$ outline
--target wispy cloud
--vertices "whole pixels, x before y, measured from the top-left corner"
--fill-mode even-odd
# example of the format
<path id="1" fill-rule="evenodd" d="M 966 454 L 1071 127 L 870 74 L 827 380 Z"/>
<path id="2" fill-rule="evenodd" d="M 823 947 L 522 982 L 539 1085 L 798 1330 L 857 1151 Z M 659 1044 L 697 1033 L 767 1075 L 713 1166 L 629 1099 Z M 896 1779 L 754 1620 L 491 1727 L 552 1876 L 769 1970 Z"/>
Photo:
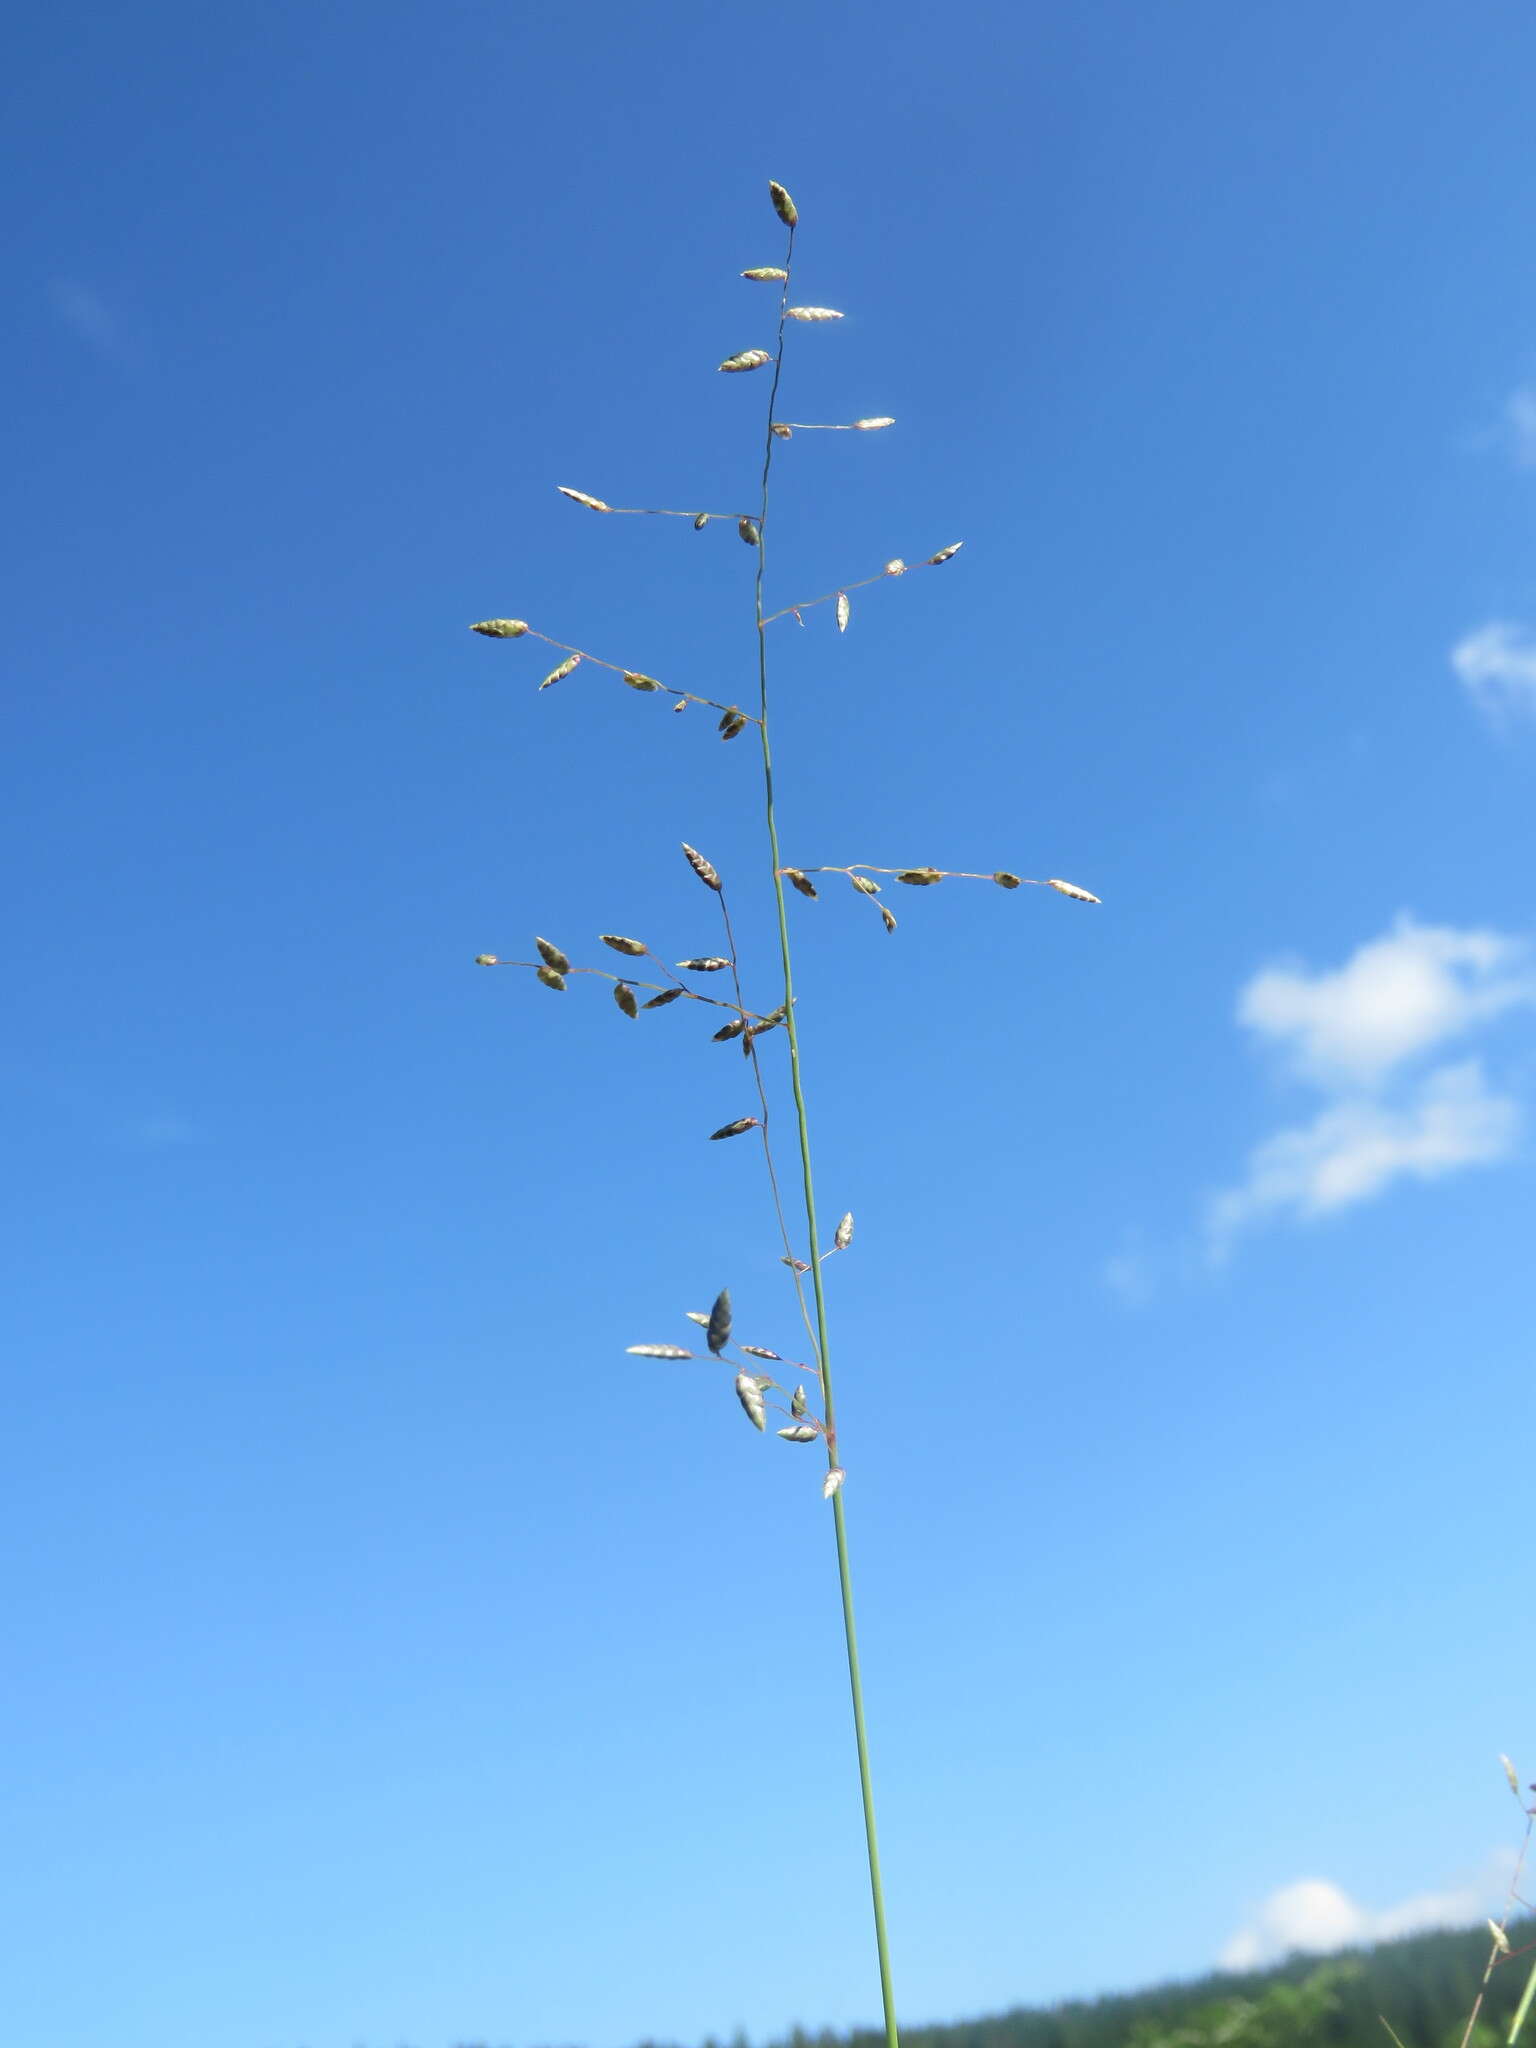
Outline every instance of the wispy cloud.
<path id="1" fill-rule="evenodd" d="M 1536 468 L 1536 386 L 1525 385 L 1517 388 L 1506 402 L 1504 417 L 1507 443 L 1516 465 L 1523 468 Z"/>
<path id="2" fill-rule="evenodd" d="M 1355 1945 L 1390 1939 L 1429 1929 L 1464 1925 L 1482 1918 L 1495 1887 L 1474 1885 L 1414 1895 L 1378 1911 L 1362 1906 L 1333 1882 L 1316 1878 L 1297 1881 L 1275 1891 L 1225 1944 L 1218 1957 L 1218 1968 L 1236 1971 L 1262 1967 L 1297 1951 L 1324 1953 Z"/>
<path id="3" fill-rule="evenodd" d="M 1536 631 L 1516 622 L 1495 619 L 1465 636 L 1450 652 L 1451 667 L 1480 711 L 1500 726 L 1522 716 L 1536 717 Z"/>
<path id="4" fill-rule="evenodd" d="M 1238 994 L 1237 1017 L 1300 1079 L 1322 1095 L 1322 1105 L 1310 1120 L 1278 1131 L 1252 1149 L 1242 1181 L 1213 1198 L 1207 1214 L 1209 1248 L 1221 1258 L 1242 1229 L 1277 1216 L 1312 1221 L 1373 1197 L 1404 1178 L 1425 1181 L 1509 1156 L 1523 1124 L 1520 1102 L 1490 1088 L 1479 1059 L 1425 1066 L 1430 1055 L 1516 1008 L 1536 1006 L 1536 973 L 1525 945 L 1497 932 L 1423 926 L 1404 915 L 1388 933 L 1361 946 L 1340 967 L 1314 971 L 1296 965 L 1272 966 L 1255 975 Z"/>

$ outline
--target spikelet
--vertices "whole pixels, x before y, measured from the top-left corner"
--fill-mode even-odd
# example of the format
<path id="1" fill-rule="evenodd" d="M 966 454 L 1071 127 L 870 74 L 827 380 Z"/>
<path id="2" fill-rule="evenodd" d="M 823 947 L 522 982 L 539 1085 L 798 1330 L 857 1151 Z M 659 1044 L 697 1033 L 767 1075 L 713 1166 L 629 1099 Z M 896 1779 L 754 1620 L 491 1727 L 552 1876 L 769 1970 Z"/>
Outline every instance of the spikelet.
<path id="1" fill-rule="evenodd" d="M 538 687 L 543 690 L 569 676 L 578 666 L 581 659 L 580 655 L 572 655 L 555 667 L 541 682 Z"/>
<path id="2" fill-rule="evenodd" d="M 765 1408 L 762 1393 L 754 1377 L 745 1373 L 738 1373 L 734 1383 L 734 1388 L 739 1401 L 748 1418 L 759 1431 L 765 1431 Z"/>
<path id="3" fill-rule="evenodd" d="M 719 722 L 718 730 L 723 741 L 733 740 L 744 730 L 748 722 L 747 716 L 739 710 L 732 709 Z"/>
<path id="4" fill-rule="evenodd" d="M 796 1273 L 802 1275 L 811 1270 L 809 1263 L 794 1257 L 786 1256 L 781 1256 L 780 1262 L 788 1266 Z"/>
<path id="5" fill-rule="evenodd" d="M 695 873 L 706 886 L 717 892 L 721 891 L 722 885 L 718 872 L 706 858 L 688 843 L 682 842 L 682 849 L 689 864 Z"/>
<path id="6" fill-rule="evenodd" d="M 787 424 L 772 421 L 770 428 L 773 435 L 777 438 L 786 441 L 792 437 L 792 428 Z"/>
<path id="7" fill-rule="evenodd" d="M 775 181 L 769 181 L 770 197 L 777 215 L 785 225 L 792 228 L 797 224 L 798 213 L 792 198 L 784 187 Z"/>
<path id="8" fill-rule="evenodd" d="M 941 564 L 951 559 L 960 551 L 964 542 L 952 544 L 943 548 L 927 559 L 927 565 L 936 565 Z"/>
<path id="9" fill-rule="evenodd" d="M 899 872 L 896 878 L 901 883 L 914 886 L 930 886 L 942 881 L 942 873 L 930 866 L 910 869 Z"/>
<path id="10" fill-rule="evenodd" d="M 693 526 L 695 531 L 701 531 L 709 522 L 711 514 L 706 513 L 699 513 L 694 517 Z"/>
<path id="11" fill-rule="evenodd" d="M 476 955 L 473 964 L 485 966 L 500 964 L 498 956 L 490 954 Z"/>
<path id="12" fill-rule="evenodd" d="M 747 1117 L 728 1123 L 710 1134 L 710 1141 L 726 1139 L 742 1134 L 749 1130 L 759 1127 L 759 1118 Z"/>
<path id="13" fill-rule="evenodd" d="M 731 1041 L 741 1035 L 747 1028 L 746 1018 L 731 1021 L 712 1034 L 713 1042 Z"/>
<path id="14" fill-rule="evenodd" d="M 665 688 L 657 679 L 640 672 L 622 671 L 623 681 L 630 687 L 641 692 L 656 692 Z"/>
<path id="15" fill-rule="evenodd" d="M 1060 879 L 1050 878 L 1047 885 L 1058 892 L 1072 899 L 1097 904 L 1101 902 L 1100 898 L 1088 891 Z"/>
<path id="16" fill-rule="evenodd" d="M 707 1328 L 710 1320 L 709 1314 L 702 1312 L 690 1311 L 685 1313 L 688 1319 L 701 1327 Z"/>
<path id="17" fill-rule="evenodd" d="M 542 937 L 537 937 L 534 942 L 543 962 L 560 974 L 567 974 L 571 972 L 571 961 L 561 949 Z"/>
<path id="18" fill-rule="evenodd" d="M 864 895 L 873 896 L 880 894 L 880 885 L 871 878 L 858 874 L 851 874 L 849 878 L 854 888 Z"/>
<path id="19" fill-rule="evenodd" d="M 823 1484 L 823 1499 L 829 1499 L 840 1490 L 846 1476 L 845 1471 L 840 1467 L 833 1467 L 828 1473 Z"/>
<path id="20" fill-rule="evenodd" d="M 599 512 L 608 512 L 612 510 L 611 506 L 599 498 L 572 488 L 563 486 L 555 488 L 569 499 L 589 509 Z"/>
<path id="21" fill-rule="evenodd" d="M 897 928 L 897 920 L 893 913 L 882 904 L 879 908 L 884 927 L 888 934 L 894 933 Z"/>
<path id="22" fill-rule="evenodd" d="M 1517 1773 L 1514 1765 L 1508 1756 L 1501 1754 L 1499 1760 L 1502 1766 L 1512 1793 L 1518 1798 L 1520 1793 L 1520 1787 Z"/>
<path id="23" fill-rule="evenodd" d="M 731 1298 L 728 1288 L 721 1290 L 704 1322 L 706 1330 L 708 1347 L 712 1354 L 718 1356 L 730 1339 L 733 1319 Z"/>
<path id="24" fill-rule="evenodd" d="M 840 633 L 846 631 L 851 613 L 851 604 L 846 592 L 840 591 L 837 595 L 835 611 L 836 615 L 837 626 Z"/>
<path id="25" fill-rule="evenodd" d="M 839 310 L 813 306 L 795 306 L 785 308 L 785 318 L 801 322 L 816 323 L 840 320 L 845 316 Z"/>
<path id="26" fill-rule="evenodd" d="M 834 1245 L 837 1250 L 845 1250 L 852 1241 L 854 1233 L 854 1219 L 852 1213 L 848 1212 L 843 1216 L 838 1225 L 834 1237 Z"/>
<path id="27" fill-rule="evenodd" d="M 1504 1928 L 1490 1918 L 1487 1923 L 1496 1950 L 1503 1955 L 1508 1955 L 1511 1951 L 1511 1946 Z"/>
<path id="28" fill-rule="evenodd" d="M 1022 885 L 1022 878 L 1008 871 L 996 871 L 991 878 L 999 886 L 1008 890 L 1016 889 Z"/>
<path id="29" fill-rule="evenodd" d="M 789 880 L 794 888 L 804 896 L 815 898 L 818 893 L 817 888 L 803 871 L 792 868 L 786 868 L 780 871 L 784 878 Z"/>
<path id="30" fill-rule="evenodd" d="M 744 351 L 727 358 L 718 365 L 719 371 L 732 373 L 754 370 L 768 363 L 772 358 L 768 351 L 759 348 Z"/>
<path id="31" fill-rule="evenodd" d="M 807 1398 L 804 1384 L 797 1386 L 792 1394 L 790 1409 L 791 1415 L 796 1418 L 804 1416 L 807 1411 Z"/>
<path id="32" fill-rule="evenodd" d="M 760 529 L 756 522 L 745 515 L 738 519 L 738 530 L 740 538 L 748 545 L 757 546 L 760 540 Z"/>
<path id="33" fill-rule="evenodd" d="M 537 979 L 545 986 L 557 992 L 565 992 L 566 984 L 564 976 L 553 968 L 543 965 L 536 970 Z"/>
<path id="34" fill-rule="evenodd" d="M 685 1348 L 666 1344 L 650 1345 L 641 1344 L 626 1347 L 627 1354 L 659 1359 L 678 1360 L 692 1359 L 696 1354 Z"/>
<path id="35" fill-rule="evenodd" d="M 624 1015 L 632 1020 L 638 1017 L 638 1001 L 628 984 L 621 981 L 614 985 L 613 993 L 616 1004 Z"/>
<path id="36" fill-rule="evenodd" d="M 789 273 L 784 269 L 770 266 L 747 269 L 740 273 L 743 278 L 752 281 L 786 281 Z"/>
<path id="37" fill-rule="evenodd" d="M 876 416 L 856 420 L 851 424 L 855 429 L 866 431 L 886 428 L 896 423 L 894 417 L 884 416 Z"/>
<path id="38" fill-rule="evenodd" d="M 650 998 L 640 1006 L 644 1009 L 649 1010 L 669 1005 L 682 998 L 685 992 L 681 989 L 673 988 L 663 990 Z"/>
<path id="39" fill-rule="evenodd" d="M 778 1428 L 776 1434 L 783 1440 L 798 1443 L 808 1443 L 816 1441 L 820 1433 L 818 1429 L 808 1423 Z"/>
<path id="40" fill-rule="evenodd" d="M 676 963 L 678 967 L 686 971 L 697 972 L 716 972 L 729 968 L 730 960 L 720 956 L 703 956 L 684 960 Z"/>
<path id="41" fill-rule="evenodd" d="M 640 957 L 648 954 L 649 949 L 643 942 L 630 938 L 612 934 L 600 934 L 601 942 L 613 950 L 631 957 Z"/>
<path id="42" fill-rule="evenodd" d="M 893 558 L 884 565 L 883 573 L 889 576 L 898 576 L 905 573 L 907 566 L 902 558 Z"/>
<path id="43" fill-rule="evenodd" d="M 525 635 L 529 629 L 526 622 L 514 619 L 491 619 L 472 624 L 470 630 L 475 633 L 488 637 L 516 638 Z"/>

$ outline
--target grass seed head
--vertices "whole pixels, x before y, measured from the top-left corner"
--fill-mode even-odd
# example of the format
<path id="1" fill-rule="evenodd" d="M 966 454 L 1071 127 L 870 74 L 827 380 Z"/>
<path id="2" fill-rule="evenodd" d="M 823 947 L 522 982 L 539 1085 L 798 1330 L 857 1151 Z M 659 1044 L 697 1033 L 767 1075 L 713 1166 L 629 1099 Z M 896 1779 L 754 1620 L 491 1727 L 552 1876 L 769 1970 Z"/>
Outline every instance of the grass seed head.
<path id="1" fill-rule="evenodd" d="M 762 1393 L 754 1377 L 743 1372 L 737 1375 L 734 1384 L 736 1395 L 749 1419 L 759 1431 L 765 1431 L 765 1406 Z"/>
<path id="2" fill-rule="evenodd" d="M 867 431 L 886 428 L 896 423 L 894 417 L 886 416 L 876 416 L 856 420 L 852 424 L 855 429 Z"/>
<path id="3" fill-rule="evenodd" d="M 581 657 L 573 654 L 556 666 L 541 682 L 538 687 L 543 690 L 569 676 L 578 667 Z"/>
<path id="4" fill-rule="evenodd" d="M 656 679 L 640 672 L 624 671 L 622 680 L 630 687 L 641 692 L 657 692 L 665 687 Z"/>
<path id="5" fill-rule="evenodd" d="M 880 894 L 880 885 L 871 878 L 858 874 L 852 874 L 849 878 L 856 890 L 865 895 L 874 896 Z"/>
<path id="6" fill-rule="evenodd" d="M 745 279 L 752 281 L 787 281 L 788 271 L 777 267 L 758 267 L 745 270 L 739 274 Z"/>
<path id="7" fill-rule="evenodd" d="M 622 1013 L 628 1018 L 635 1019 L 638 1014 L 638 1003 L 633 991 L 628 984 L 621 981 L 614 985 L 613 993 L 615 1002 Z"/>
<path id="8" fill-rule="evenodd" d="M 1516 1769 L 1508 1756 L 1501 1754 L 1499 1760 L 1502 1766 L 1512 1793 L 1518 1798 L 1520 1794 L 1520 1786 Z"/>
<path id="9" fill-rule="evenodd" d="M 795 306 L 785 308 L 785 318 L 801 322 L 818 323 L 841 320 L 844 316 L 840 310 L 813 306 Z"/>
<path id="10" fill-rule="evenodd" d="M 721 372 L 736 373 L 754 370 L 768 363 L 772 358 L 768 351 L 758 348 L 740 352 L 722 361 L 718 367 Z"/>
<path id="11" fill-rule="evenodd" d="M 730 1339 L 733 1319 L 731 1298 L 728 1288 L 721 1290 L 704 1322 L 706 1330 L 708 1347 L 711 1353 L 718 1356 Z"/>
<path id="12" fill-rule="evenodd" d="M 641 1007 L 648 1010 L 666 1006 L 680 999 L 685 992 L 680 989 L 666 989 L 648 999 Z"/>
<path id="13" fill-rule="evenodd" d="M 847 593 L 840 591 L 837 595 L 835 611 L 836 615 L 837 626 L 840 633 L 846 631 L 851 613 L 851 605 Z"/>
<path id="14" fill-rule="evenodd" d="M 789 880 L 794 888 L 804 896 L 815 898 L 818 893 L 817 888 L 803 871 L 791 868 L 780 870 L 784 878 Z"/>
<path id="15" fill-rule="evenodd" d="M 902 558 L 893 558 L 884 565 L 883 573 L 889 576 L 898 576 L 905 573 L 907 566 Z"/>
<path id="16" fill-rule="evenodd" d="M 879 908 L 883 924 L 888 935 L 895 932 L 897 928 L 897 920 L 893 913 L 882 904 Z"/>
<path id="17" fill-rule="evenodd" d="M 490 619 L 473 624 L 470 628 L 472 632 L 488 637 L 514 638 L 524 636 L 530 630 L 526 622 L 514 619 Z"/>
<path id="18" fill-rule="evenodd" d="M 939 565 L 951 559 L 960 551 L 964 542 L 952 544 L 943 548 L 927 559 L 927 565 Z"/>
<path id="19" fill-rule="evenodd" d="M 851 1212 L 846 1212 L 838 1223 L 834 1237 L 835 1249 L 845 1250 L 852 1241 L 854 1233 L 854 1219 Z"/>
<path id="20" fill-rule="evenodd" d="M 773 421 L 769 429 L 775 437 L 786 441 L 792 437 L 792 430 L 789 425 Z"/>
<path id="21" fill-rule="evenodd" d="M 600 934 L 601 942 L 615 951 L 630 957 L 639 957 L 647 955 L 650 950 L 643 942 L 630 938 L 612 934 Z"/>
<path id="22" fill-rule="evenodd" d="M 497 956 L 490 954 L 483 954 L 475 956 L 474 964 L 485 966 L 500 964 Z"/>
<path id="23" fill-rule="evenodd" d="M 1047 886 L 1072 899 L 1095 904 L 1102 902 L 1100 898 L 1086 890 L 1060 879 L 1050 878 Z"/>
<path id="24" fill-rule="evenodd" d="M 833 1467 L 828 1473 L 823 1484 L 823 1499 L 830 1499 L 841 1487 L 847 1475 L 842 1467 Z"/>
<path id="25" fill-rule="evenodd" d="M 696 1354 L 685 1348 L 666 1344 L 652 1345 L 641 1344 L 626 1347 L 626 1354 L 658 1359 L 679 1360 L 692 1359 Z"/>
<path id="26" fill-rule="evenodd" d="M 782 222 L 792 228 L 798 223 L 798 213 L 792 198 L 784 187 L 775 181 L 769 181 L 770 197 L 775 211 Z"/>
<path id="27" fill-rule="evenodd" d="M 783 1362 L 782 1355 L 768 1348 L 745 1343 L 741 1343 L 738 1348 L 744 1353 L 770 1362 Z"/>
<path id="28" fill-rule="evenodd" d="M 734 1137 L 759 1126 L 759 1119 L 751 1116 L 728 1123 L 710 1134 L 710 1142 Z"/>
<path id="29" fill-rule="evenodd" d="M 557 946 L 542 937 L 537 937 L 534 943 L 544 963 L 560 974 L 569 974 L 572 969 L 572 963 L 566 954 Z"/>
<path id="30" fill-rule="evenodd" d="M 729 959 L 719 956 L 703 956 L 696 958 L 682 960 L 677 963 L 678 967 L 686 971 L 697 972 L 719 972 L 731 966 Z"/>
<path id="31" fill-rule="evenodd" d="M 601 499 L 570 487 L 556 487 L 558 491 L 569 499 L 589 509 L 599 512 L 608 512 L 613 509 Z"/>
<path id="32" fill-rule="evenodd" d="M 723 742 L 732 740 L 744 730 L 748 722 L 746 715 L 739 711 L 731 711 L 720 722 L 719 731 Z"/>
<path id="33" fill-rule="evenodd" d="M 722 887 L 720 876 L 708 859 L 687 843 L 683 841 L 682 849 L 689 864 L 697 876 L 712 890 L 719 892 Z"/>
<path id="34" fill-rule="evenodd" d="M 936 884 L 943 879 L 941 872 L 930 866 L 905 870 L 898 873 L 896 879 L 901 883 L 913 886 L 930 886 Z"/>
<path id="35" fill-rule="evenodd" d="M 1022 878 L 1008 871 L 998 871 L 993 874 L 992 878 L 997 885 L 1008 890 L 1016 889 L 1022 885 Z"/>
<path id="36" fill-rule="evenodd" d="M 557 992 L 565 992 L 567 982 L 562 974 L 548 965 L 541 965 L 536 971 L 537 978 L 543 985 Z"/>
<path id="37" fill-rule="evenodd" d="M 719 1042 L 728 1041 L 737 1038 L 747 1029 L 745 1019 L 737 1019 L 728 1023 L 713 1033 L 713 1042 Z"/>
<path id="38" fill-rule="evenodd" d="M 782 1439 L 797 1443 L 808 1443 L 816 1441 L 820 1433 L 813 1425 L 801 1424 L 792 1426 L 779 1428 L 776 1433 Z"/>
<path id="39" fill-rule="evenodd" d="M 694 517 L 693 526 L 695 531 L 701 531 L 709 522 L 711 514 L 706 513 L 699 513 Z"/>
<path id="40" fill-rule="evenodd" d="M 745 515 L 738 519 L 738 532 L 744 543 L 756 547 L 760 541 L 760 529 L 756 522 Z"/>
<path id="41" fill-rule="evenodd" d="M 804 1416 L 807 1411 L 807 1398 L 805 1388 L 803 1384 L 795 1388 L 791 1398 L 791 1415 L 796 1418 Z"/>

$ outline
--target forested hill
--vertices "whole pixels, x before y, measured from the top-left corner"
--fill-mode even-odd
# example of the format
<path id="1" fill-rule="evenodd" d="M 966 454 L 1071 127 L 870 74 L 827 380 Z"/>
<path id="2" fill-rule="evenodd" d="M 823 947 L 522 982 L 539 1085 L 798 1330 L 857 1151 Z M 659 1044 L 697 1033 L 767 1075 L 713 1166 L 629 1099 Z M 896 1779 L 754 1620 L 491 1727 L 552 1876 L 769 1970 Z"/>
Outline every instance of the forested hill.
<path id="1" fill-rule="evenodd" d="M 1488 1932 L 1478 1929 L 1417 1935 L 1327 1958 L 1298 1956 L 1263 1972 L 1213 1974 L 1202 1979 L 1046 2008 L 1019 2007 L 996 2016 L 903 2028 L 903 2048 L 1391 2048 L 1385 2021 L 1404 2048 L 1460 2048 L 1490 1951 Z M 1472 2041 L 1474 2048 L 1506 2048 L 1511 2024 L 1536 1959 L 1536 1918 L 1509 1926 L 1512 1955 L 1495 1970 Z M 797 2029 L 783 2041 L 764 2048 L 884 2048 L 884 2034 L 871 2029 L 846 2035 Z M 1536 2048 L 1535 2011 L 1523 2024 L 1518 2048 Z M 728 2048 L 746 2048 L 740 2036 Z"/>

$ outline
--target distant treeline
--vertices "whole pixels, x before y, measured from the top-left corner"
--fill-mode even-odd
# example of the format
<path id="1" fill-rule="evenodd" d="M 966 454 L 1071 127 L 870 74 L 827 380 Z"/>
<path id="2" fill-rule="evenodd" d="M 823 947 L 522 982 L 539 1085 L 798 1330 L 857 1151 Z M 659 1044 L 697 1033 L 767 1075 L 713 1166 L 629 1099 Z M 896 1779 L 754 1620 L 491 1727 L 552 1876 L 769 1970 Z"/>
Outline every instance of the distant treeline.
<path id="1" fill-rule="evenodd" d="M 994 2016 L 902 2028 L 903 2048 L 1208 2048 L 1392 2048 L 1384 2021 L 1404 2048 L 1460 2048 L 1491 1946 L 1485 1929 L 1420 1934 L 1322 1959 L 1299 1955 L 1264 1971 L 1213 1973 L 1201 1979 L 1041 2008 L 1018 2007 Z M 1473 2041 L 1475 2048 L 1505 2048 L 1510 2024 L 1536 1957 L 1536 1918 L 1508 1927 L 1513 1954 L 1494 1971 Z M 810 2031 L 798 2026 L 787 2036 L 759 2048 L 885 2048 L 884 2030 Z M 1521 2032 L 1519 2048 L 1536 2048 L 1535 2011 Z M 708 2039 L 702 2048 L 751 2048 L 744 2033 L 725 2043 Z M 488 2044 L 460 2043 L 456 2048 L 488 2048 Z"/>

